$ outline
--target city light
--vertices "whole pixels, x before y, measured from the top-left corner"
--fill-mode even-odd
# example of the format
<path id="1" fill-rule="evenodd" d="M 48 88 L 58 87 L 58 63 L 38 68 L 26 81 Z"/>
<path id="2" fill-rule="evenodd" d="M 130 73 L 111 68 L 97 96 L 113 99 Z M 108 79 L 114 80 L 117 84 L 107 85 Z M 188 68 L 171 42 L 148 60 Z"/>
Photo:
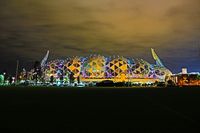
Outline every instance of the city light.
<path id="1" fill-rule="evenodd" d="M 183 68 L 181 73 L 177 74 L 173 74 L 170 70 L 166 68 L 156 53 L 154 49 L 151 49 L 152 54 L 155 64 L 151 64 L 143 59 L 135 59 L 131 57 L 115 56 L 91 55 L 87 57 L 77 57 L 79 56 L 68 57 L 64 60 L 59 59 L 48 61 L 49 55 L 49 50 L 41 62 L 36 62 L 33 69 L 27 72 L 24 68 L 18 73 L 19 62 L 17 62 L 17 70 L 16 77 L 10 77 L 10 79 L 6 78 L 6 71 L 0 77 L 0 85 L 27 85 L 38 86 L 42 85 L 51 86 L 74 86 L 78 87 L 89 86 L 96 86 L 100 83 L 109 82 L 114 84 L 120 83 L 124 83 L 121 85 L 136 86 L 155 86 L 159 85 L 166 86 L 168 85 L 173 86 L 200 86 L 200 73 L 188 73 L 187 68 Z"/>

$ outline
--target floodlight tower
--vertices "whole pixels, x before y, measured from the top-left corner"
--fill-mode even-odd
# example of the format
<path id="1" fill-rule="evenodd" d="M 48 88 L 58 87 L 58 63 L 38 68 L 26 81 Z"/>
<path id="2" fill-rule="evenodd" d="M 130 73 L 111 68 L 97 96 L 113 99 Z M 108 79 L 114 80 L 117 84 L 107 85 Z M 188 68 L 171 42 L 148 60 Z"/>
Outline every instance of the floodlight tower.
<path id="1" fill-rule="evenodd" d="M 40 64 L 42 75 L 43 80 L 45 77 L 45 69 L 47 62 L 47 61 L 49 57 L 49 50 L 48 50 L 45 56 L 41 62 Z"/>
<path id="2" fill-rule="evenodd" d="M 153 48 L 151 48 L 151 50 L 153 57 L 156 62 L 156 66 L 157 65 L 161 67 L 165 67 L 164 66 L 160 59 Z"/>
<path id="3" fill-rule="evenodd" d="M 44 68 L 46 65 L 49 55 L 49 50 L 48 50 L 45 56 L 41 62 L 41 68 Z"/>

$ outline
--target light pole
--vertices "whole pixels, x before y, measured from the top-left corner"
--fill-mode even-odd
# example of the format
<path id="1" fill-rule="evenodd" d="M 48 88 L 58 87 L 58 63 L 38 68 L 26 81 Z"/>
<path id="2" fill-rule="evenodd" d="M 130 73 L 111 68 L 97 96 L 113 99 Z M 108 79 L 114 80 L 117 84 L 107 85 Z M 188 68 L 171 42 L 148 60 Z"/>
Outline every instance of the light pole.
<path id="1" fill-rule="evenodd" d="M 19 65 L 19 60 L 17 60 L 16 70 L 15 81 L 16 83 L 18 79 L 18 75 Z"/>

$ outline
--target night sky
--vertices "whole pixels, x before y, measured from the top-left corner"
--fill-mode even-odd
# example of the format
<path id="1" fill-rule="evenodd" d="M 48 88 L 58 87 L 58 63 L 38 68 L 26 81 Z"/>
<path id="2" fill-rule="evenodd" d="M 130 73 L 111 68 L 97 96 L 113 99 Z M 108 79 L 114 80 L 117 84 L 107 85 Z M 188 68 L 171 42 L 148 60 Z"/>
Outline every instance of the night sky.
<path id="1" fill-rule="evenodd" d="M 6 70 L 14 72 L 17 58 L 20 62 L 20 66 L 30 68 L 35 60 L 41 60 L 45 54 L 47 50 L 50 50 L 50 59 L 63 58 L 76 55 L 80 56 L 84 56 L 92 54 L 113 55 L 117 55 L 128 56 L 136 58 L 143 58 L 151 63 L 154 63 L 150 51 L 151 47 L 155 49 L 165 65 L 174 72 L 179 72 L 182 66 L 188 67 L 189 71 L 200 71 L 200 1 L 198 0 L 0 0 L 0 50 L 1 54 L 0 59 L 0 70 Z"/>

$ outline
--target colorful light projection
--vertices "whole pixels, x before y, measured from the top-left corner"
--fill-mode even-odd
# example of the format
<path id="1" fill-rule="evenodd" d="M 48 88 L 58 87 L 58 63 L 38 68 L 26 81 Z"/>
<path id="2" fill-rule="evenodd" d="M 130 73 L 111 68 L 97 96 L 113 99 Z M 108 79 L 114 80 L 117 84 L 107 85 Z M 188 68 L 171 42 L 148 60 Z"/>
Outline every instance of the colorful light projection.
<path id="1" fill-rule="evenodd" d="M 125 78 L 128 74 L 129 68 L 128 59 L 127 59 L 123 57 L 119 57 L 112 59 L 113 60 L 107 62 L 106 65 L 107 63 L 106 68 L 106 77 L 109 78 L 120 78 L 121 76 L 125 76 Z"/>
<path id="2" fill-rule="evenodd" d="M 69 58 L 66 60 L 55 60 L 48 63 L 47 68 L 46 75 L 47 77 L 52 76 L 56 78 L 60 78 L 61 76 L 65 77 L 69 76 L 70 73 L 73 73 L 73 76 L 76 78 L 80 76 L 81 78 L 94 79 L 125 79 L 142 78 L 140 79 L 148 78 L 152 78 L 157 79 L 164 80 L 171 75 L 171 73 L 167 68 L 148 63 L 148 62 L 142 59 L 136 59 L 136 60 L 123 57 L 106 57 L 98 55 L 98 56 L 83 57 L 79 57 Z"/>
<path id="3" fill-rule="evenodd" d="M 85 58 L 84 63 L 83 61 L 82 72 L 82 76 L 85 78 L 104 78 L 105 76 L 105 72 L 106 58 L 103 56 L 97 55 L 99 56 L 92 56 L 88 58 Z"/>

